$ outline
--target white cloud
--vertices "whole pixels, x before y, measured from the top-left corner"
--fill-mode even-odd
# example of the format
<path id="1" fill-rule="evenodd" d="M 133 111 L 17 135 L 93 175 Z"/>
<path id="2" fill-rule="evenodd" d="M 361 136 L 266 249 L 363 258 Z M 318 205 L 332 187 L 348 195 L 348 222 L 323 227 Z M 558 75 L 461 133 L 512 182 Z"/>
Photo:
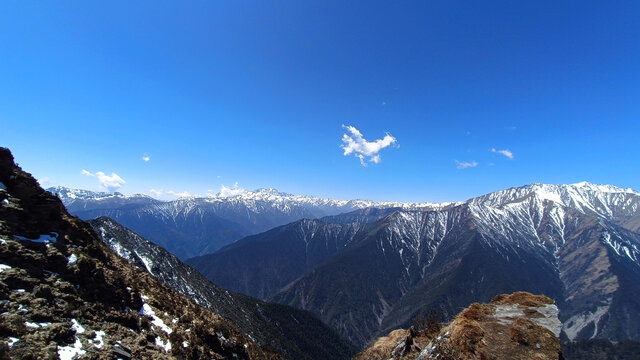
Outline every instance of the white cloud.
<path id="1" fill-rule="evenodd" d="M 179 197 L 189 197 L 193 196 L 192 194 L 186 191 L 181 192 L 177 192 L 170 190 L 166 192 L 168 193 L 166 194 L 173 195 Z"/>
<path id="2" fill-rule="evenodd" d="M 149 192 L 153 197 L 158 199 L 165 200 L 173 200 L 179 198 L 197 196 L 199 195 L 194 195 L 186 191 L 179 192 L 171 190 L 154 189 L 150 189 Z"/>
<path id="3" fill-rule="evenodd" d="M 347 130 L 351 135 L 343 134 L 342 141 L 343 143 L 341 147 L 344 151 L 344 157 L 353 154 L 360 159 L 361 165 L 366 167 L 367 165 L 364 158 L 369 158 L 368 161 L 377 164 L 381 162 L 381 158 L 378 153 L 385 148 L 393 145 L 397 145 L 397 139 L 387 132 L 383 138 L 371 142 L 366 140 L 358 129 L 353 126 L 347 126 L 343 125 L 343 128 Z"/>
<path id="4" fill-rule="evenodd" d="M 463 169 L 475 167 L 479 164 L 475 161 L 469 162 L 463 162 L 456 160 L 455 161 L 457 165 L 457 169 Z"/>
<path id="5" fill-rule="evenodd" d="M 224 186 L 226 185 L 221 185 L 220 190 L 217 196 L 220 197 L 231 197 L 235 196 L 240 195 L 248 191 L 238 186 L 238 182 L 236 182 L 232 188 Z"/>
<path id="6" fill-rule="evenodd" d="M 95 173 L 95 174 L 83 169 L 81 173 L 86 176 L 96 177 L 99 182 L 101 187 L 109 191 L 109 192 L 113 192 L 121 187 L 125 183 L 127 182 L 115 173 L 112 173 L 110 176 L 100 171 Z"/>
<path id="7" fill-rule="evenodd" d="M 150 156 L 145 153 L 142 157 L 142 160 L 145 162 L 149 162 L 150 160 Z"/>
<path id="8" fill-rule="evenodd" d="M 44 187 L 45 186 L 47 186 L 53 184 L 53 181 L 48 177 L 44 177 L 42 178 L 37 180 L 40 185 Z"/>
<path id="9" fill-rule="evenodd" d="M 157 197 L 161 197 L 164 193 L 164 191 L 162 190 L 150 189 L 150 192 L 151 194 L 156 196 Z"/>
<path id="10" fill-rule="evenodd" d="M 497 153 L 503 155 L 508 158 L 510 159 L 514 159 L 514 155 L 513 154 L 510 150 L 506 149 L 502 150 L 497 150 L 494 148 L 493 148 L 489 150 L 493 153 Z"/>

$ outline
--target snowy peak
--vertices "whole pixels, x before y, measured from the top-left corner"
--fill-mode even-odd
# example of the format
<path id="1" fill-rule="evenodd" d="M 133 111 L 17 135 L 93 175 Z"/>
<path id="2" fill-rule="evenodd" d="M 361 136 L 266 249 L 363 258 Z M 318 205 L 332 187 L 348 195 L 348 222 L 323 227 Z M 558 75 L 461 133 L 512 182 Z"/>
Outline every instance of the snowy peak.
<path id="1" fill-rule="evenodd" d="M 541 203 L 548 201 L 566 207 L 573 208 L 583 213 L 589 213 L 610 218 L 614 212 L 635 212 L 640 198 L 640 194 L 630 189 L 624 189 L 610 185 L 598 185 L 586 182 L 576 183 L 578 184 L 560 185 L 542 184 L 536 183 L 525 186 L 495 192 L 468 200 L 468 204 L 486 207 L 499 208 L 512 204 L 525 202 L 529 200 L 536 200 Z"/>
<path id="2" fill-rule="evenodd" d="M 60 186 L 57 186 L 46 189 L 48 191 L 58 196 L 64 203 L 81 200 L 91 200 L 96 201 L 118 199 L 134 199 L 139 198 L 152 200 L 152 198 L 143 194 L 137 194 L 127 195 L 117 192 L 109 193 L 111 192 L 97 192 L 88 190 L 76 189 L 72 189 Z"/>

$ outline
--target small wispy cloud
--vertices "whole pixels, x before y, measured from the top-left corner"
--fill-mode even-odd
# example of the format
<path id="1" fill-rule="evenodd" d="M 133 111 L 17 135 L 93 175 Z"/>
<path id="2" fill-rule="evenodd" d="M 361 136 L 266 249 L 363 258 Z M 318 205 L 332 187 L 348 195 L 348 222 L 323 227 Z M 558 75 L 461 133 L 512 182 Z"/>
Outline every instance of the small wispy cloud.
<path id="1" fill-rule="evenodd" d="M 154 189 L 150 189 L 149 192 L 152 196 L 158 199 L 166 200 L 170 200 L 178 198 L 189 197 L 195 196 L 187 191 L 185 191 L 179 192 L 171 190 Z"/>
<path id="2" fill-rule="evenodd" d="M 158 197 L 162 197 L 160 196 L 164 195 L 164 191 L 162 190 L 150 189 L 150 193 L 155 196 Z"/>
<path id="3" fill-rule="evenodd" d="M 470 168 L 478 166 L 478 163 L 475 161 L 467 162 L 463 162 L 456 160 L 455 161 L 457 169 L 463 169 Z"/>
<path id="4" fill-rule="evenodd" d="M 231 197 L 235 196 L 240 195 L 248 191 L 240 187 L 239 186 L 237 181 L 233 186 L 234 187 L 228 187 L 224 185 L 221 185 L 219 193 L 216 195 L 219 197 Z"/>
<path id="5" fill-rule="evenodd" d="M 38 183 L 43 187 L 48 186 L 54 183 L 53 182 L 50 177 L 42 177 L 44 178 L 37 179 Z"/>
<path id="6" fill-rule="evenodd" d="M 142 160 L 145 162 L 149 162 L 151 157 L 145 153 L 142 157 Z"/>
<path id="7" fill-rule="evenodd" d="M 381 139 L 373 141 L 367 141 L 356 127 L 343 125 L 343 128 L 347 130 L 350 134 L 343 134 L 341 147 L 344 152 L 344 157 L 352 154 L 360 159 L 361 165 L 366 167 L 367 165 L 364 158 L 368 158 L 368 161 L 377 164 L 381 162 L 380 151 L 385 148 L 393 145 L 397 145 L 397 139 L 388 133 Z"/>
<path id="8" fill-rule="evenodd" d="M 124 184 L 127 182 L 115 173 L 112 173 L 110 176 L 100 171 L 93 173 L 83 169 L 80 173 L 83 175 L 97 178 L 99 182 L 101 187 L 109 191 L 109 192 L 113 192 L 120 188 Z"/>
<path id="9" fill-rule="evenodd" d="M 498 150 L 494 148 L 493 148 L 489 150 L 493 153 L 495 153 L 503 155 L 511 160 L 514 159 L 514 155 L 513 155 L 512 151 L 511 151 L 507 149 L 502 150 Z"/>

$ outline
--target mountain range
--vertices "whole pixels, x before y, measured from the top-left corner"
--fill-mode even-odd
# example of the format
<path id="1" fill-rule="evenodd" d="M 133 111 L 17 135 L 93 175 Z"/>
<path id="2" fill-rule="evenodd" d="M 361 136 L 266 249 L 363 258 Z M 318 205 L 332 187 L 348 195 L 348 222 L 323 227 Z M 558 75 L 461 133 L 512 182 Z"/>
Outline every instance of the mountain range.
<path id="1" fill-rule="evenodd" d="M 533 184 L 499 191 L 457 203 L 429 204 L 342 201 L 284 194 L 271 189 L 245 193 L 232 197 L 186 198 L 165 202 L 143 195 L 127 195 L 55 188 L 58 199 L 40 188 L 34 179 L 15 165 L 9 150 L 0 148 L 0 306 L 5 320 L 0 327 L 0 358 L 76 357 L 104 352 L 118 357 L 286 359 L 346 358 L 355 351 L 349 341 L 361 349 L 379 337 L 435 312 L 448 320 L 472 302 L 487 302 L 499 294 L 524 290 L 549 296 L 559 308 L 560 336 L 563 340 L 598 339 L 617 340 L 640 339 L 640 327 L 637 316 L 640 311 L 640 194 L 632 190 L 583 182 L 569 185 Z M 189 259 L 185 265 L 178 257 L 110 218 L 102 217 L 86 222 L 70 215 L 64 207 L 87 218 L 103 212 L 127 215 L 130 221 L 163 231 L 174 247 L 186 249 L 183 258 L 196 248 L 221 247 L 216 253 Z M 416 348 L 409 343 L 415 339 L 410 330 L 401 347 L 404 355 L 420 352 L 438 358 L 451 344 L 463 341 L 446 332 Z M 227 231 L 230 222 L 252 235 L 211 246 L 209 231 Z M 197 227 L 202 236 L 192 242 L 187 230 Z M 494 326 L 491 322 L 481 329 L 490 336 Z M 289 216 L 295 220 L 271 227 Z"/>
<path id="2" fill-rule="evenodd" d="M 213 252 L 245 236 L 257 233 L 304 218 L 316 218 L 371 207 L 434 208 L 442 204 L 422 203 L 376 202 L 364 200 L 339 200 L 282 193 L 274 189 L 262 189 L 244 192 L 235 196 L 227 197 L 222 196 L 181 198 L 173 201 L 161 201 L 142 194 L 129 195 L 81 190 L 75 190 L 62 187 L 52 187 L 47 190 L 60 198 L 70 213 L 86 220 L 104 216 L 111 218 L 183 259 Z"/>
<path id="3" fill-rule="evenodd" d="M 314 219 L 304 219 L 245 238 L 213 254 L 195 258 L 187 261 L 211 280 L 235 291 L 312 311 L 356 344 L 363 346 L 376 336 L 398 327 L 406 327 L 415 316 L 434 310 L 449 318 L 474 301 L 488 302 L 497 294 L 521 290 L 545 294 L 557 302 L 564 325 L 562 335 L 564 339 L 601 338 L 615 340 L 640 338 L 640 323 L 636 322 L 640 307 L 640 216 L 638 209 L 640 193 L 614 186 L 579 183 L 570 185 L 535 184 L 499 191 L 458 203 L 423 209 L 394 208 L 357 210 L 347 214 Z"/>

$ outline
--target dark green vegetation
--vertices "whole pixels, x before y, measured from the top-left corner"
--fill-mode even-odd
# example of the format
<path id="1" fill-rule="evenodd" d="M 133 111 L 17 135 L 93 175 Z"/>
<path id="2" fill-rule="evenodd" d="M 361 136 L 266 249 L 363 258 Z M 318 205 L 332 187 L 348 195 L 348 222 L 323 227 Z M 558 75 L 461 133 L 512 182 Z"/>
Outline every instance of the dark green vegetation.
<path id="1" fill-rule="evenodd" d="M 569 342 L 563 342 L 562 347 L 563 353 L 566 360 L 640 360 L 640 342 L 628 340 L 613 343 L 605 339 L 592 339 L 590 340 L 581 340 Z"/>

